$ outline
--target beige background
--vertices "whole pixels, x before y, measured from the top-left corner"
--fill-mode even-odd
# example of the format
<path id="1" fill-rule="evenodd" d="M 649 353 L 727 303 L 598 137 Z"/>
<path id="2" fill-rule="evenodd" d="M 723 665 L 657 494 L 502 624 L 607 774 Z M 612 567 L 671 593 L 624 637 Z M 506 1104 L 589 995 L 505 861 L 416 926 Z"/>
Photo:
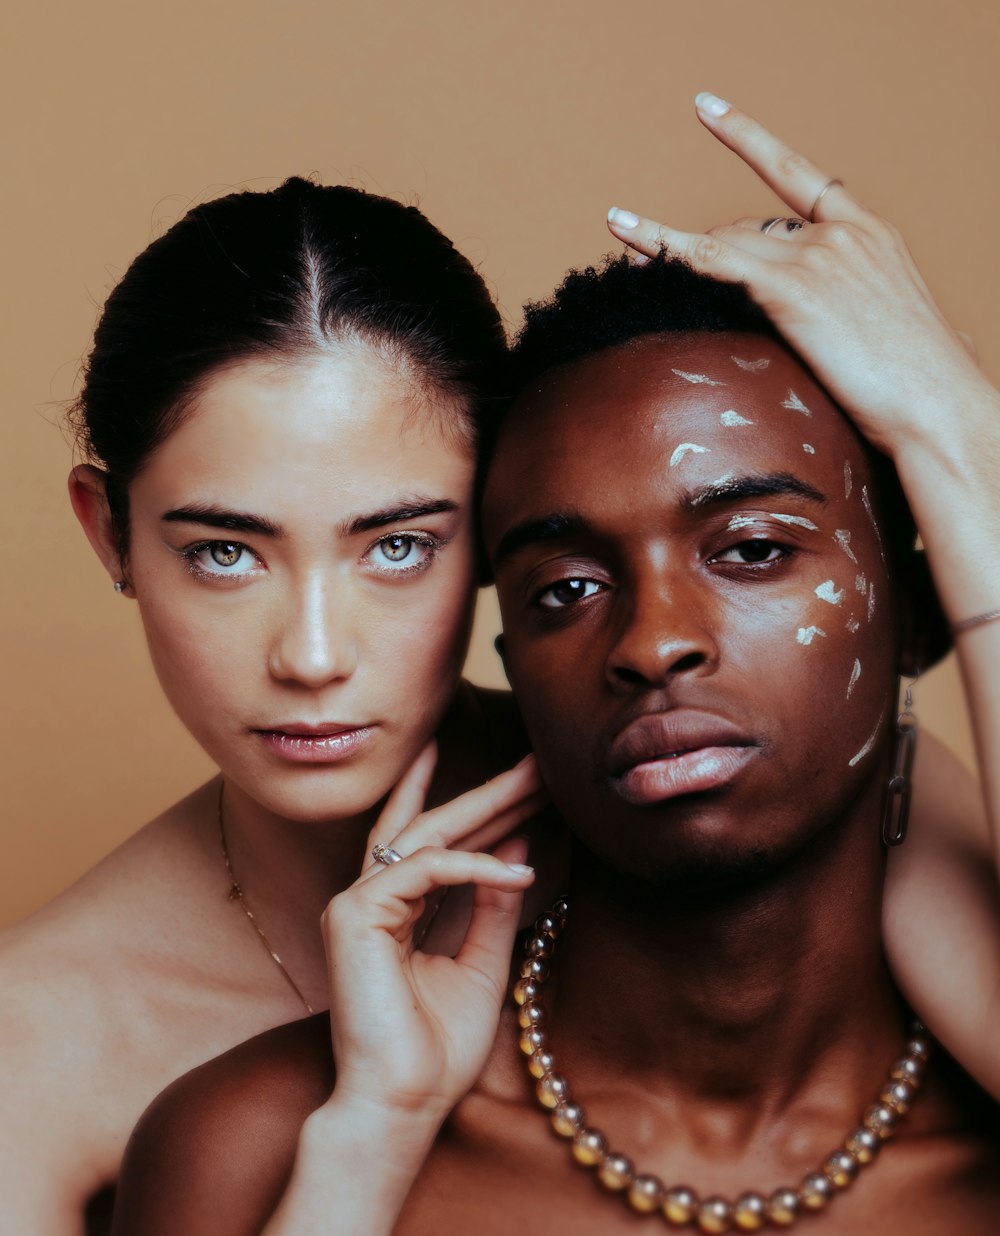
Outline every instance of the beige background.
<path id="1" fill-rule="evenodd" d="M 772 214 L 771 197 L 695 122 L 690 101 L 697 89 L 711 87 L 753 111 L 901 225 L 949 316 L 977 336 L 986 370 L 999 377 L 997 243 L 1000 11 L 993 0 L 801 0 L 597 3 L 443 0 L 356 3 L 256 0 L 55 4 L 42 1 L 3 18 L 4 250 L 6 385 L 3 409 L 3 804 L 0 923 L 31 910 L 212 769 L 162 701 L 146 659 L 135 606 L 115 597 L 69 514 L 63 486 L 72 451 L 59 424 L 102 299 L 133 255 L 195 202 L 238 186 L 267 187 L 294 171 L 415 200 L 482 267 L 513 325 L 523 298 L 546 294 L 568 266 L 592 259 L 610 247 L 602 217 L 615 202 L 694 228 L 750 211 Z M 920 687 L 923 719 L 967 756 L 970 750 L 954 672 L 945 668 Z M 473 677 L 496 682 L 487 611 L 473 657 Z"/>

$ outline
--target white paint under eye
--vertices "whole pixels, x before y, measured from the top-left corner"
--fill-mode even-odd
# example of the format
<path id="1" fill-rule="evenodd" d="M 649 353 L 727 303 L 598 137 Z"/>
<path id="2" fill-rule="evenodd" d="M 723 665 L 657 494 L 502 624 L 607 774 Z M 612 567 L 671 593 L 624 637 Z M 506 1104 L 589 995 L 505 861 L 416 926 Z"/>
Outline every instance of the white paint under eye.
<path id="1" fill-rule="evenodd" d="M 693 384 L 702 384 L 714 386 L 726 385 L 723 381 L 709 377 L 708 375 L 695 373 L 684 371 L 674 368 L 672 372 L 683 379 Z"/>
<path id="2" fill-rule="evenodd" d="M 815 455 L 815 447 L 807 443 L 803 443 L 803 451 L 808 454 Z"/>
<path id="3" fill-rule="evenodd" d="M 827 633 L 817 626 L 813 625 L 805 628 L 799 628 L 796 635 L 797 642 L 801 645 L 808 646 L 816 636 L 825 637 Z"/>
<path id="4" fill-rule="evenodd" d="M 720 417 L 720 421 L 723 426 L 728 427 L 750 426 L 754 424 L 753 421 L 742 416 L 736 410 L 726 410 L 721 413 Z"/>
<path id="5" fill-rule="evenodd" d="M 762 358 L 755 360 L 748 360 L 733 355 L 731 358 L 741 370 L 752 372 L 758 372 L 764 370 L 769 366 L 770 362 L 769 358 Z"/>
<path id="6" fill-rule="evenodd" d="M 857 559 L 851 547 L 851 531 L 843 529 L 837 529 L 834 534 L 834 538 L 840 547 L 845 553 L 851 561 L 857 564 Z"/>
<path id="7" fill-rule="evenodd" d="M 860 624 L 858 620 L 852 616 L 846 623 L 847 630 L 852 634 L 856 634 L 860 628 Z"/>
<path id="8" fill-rule="evenodd" d="M 789 389 L 788 395 L 782 403 L 782 407 L 800 412 L 807 416 L 811 416 L 811 412 L 794 390 Z"/>
<path id="9" fill-rule="evenodd" d="M 849 498 L 852 491 L 853 480 L 851 467 L 849 462 L 845 460 L 844 465 L 845 498 Z"/>
<path id="10" fill-rule="evenodd" d="M 869 622 L 871 621 L 875 611 L 875 588 L 873 583 L 869 589 L 868 596 L 867 617 Z"/>
<path id="11" fill-rule="evenodd" d="M 768 517 L 784 524 L 798 526 L 810 531 L 819 531 L 818 527 L 811 521 L 804 517 L 778 513 L 770 513 Z"/>
<path id="12" fill-rule="evenodd" d="M 752 525 L 758 522 L 759 517 L 755 516 L 739 515 L 732 517 L 727 527 L 727 531 L 737 531 Z"/>
<path id="13" fill-rule="evenodd" d="M 849 680 L 846 694 L 846 698 L 849 699 L 861 675 L 861 664 L 859 659 L 855 659 Z"/>
<path id="14" fill-rule="evenodd" d="M 885 709 L 884 707 L 875 728 L 866 742 L 862 747 L 849 761 L 849 767 L 853 767 L 871 751 L 876 741 L 885 716 Z"/>
<path id="15" fill-rule="evenodd" d="M 669 463 L 670 468 L 676 466 L 683 458 L 688 453 L 709 453 L 709 448 L 693 443 L 682 443 L 675 449 L 670 458 Z"/>
<path id="16" fill-rule="evenodd" d="M 837 590 L 833 580 L 828 579 L 815 588 L 815 595 L 820 599 L 832 605 L 840 605 L 844 597 L 844 589 Z"/>
<path id="17" fill-rule="evenodd" d="M 855 581 L 855 587 L 861 596 L 867 596 L 867 582 L 865 574 L 857 574 Z"/>

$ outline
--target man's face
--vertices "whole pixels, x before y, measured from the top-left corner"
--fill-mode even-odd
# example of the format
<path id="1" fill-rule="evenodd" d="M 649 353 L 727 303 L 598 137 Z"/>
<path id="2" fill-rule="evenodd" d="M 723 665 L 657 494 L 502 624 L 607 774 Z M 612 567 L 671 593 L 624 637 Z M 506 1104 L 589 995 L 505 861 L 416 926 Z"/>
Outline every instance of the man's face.
<path id="1" fill-rule="evenodd" d="M 787 857 L 845 812 L 871 812 L 878 796 L 874 786 L 895 672 L 895 623 L 887 570 L 874 520 L 871 469 L 852 429 L 798 362 L 772 341 L 751 335 L 647 336 L 556 370 L 521 398 L 504 427 L 488 480 L 483 521 L 502 606 L 508 672 L 553 799 L 586 847 L 620 871 L 659 881 L 718 882 L 756 874 Z"/>

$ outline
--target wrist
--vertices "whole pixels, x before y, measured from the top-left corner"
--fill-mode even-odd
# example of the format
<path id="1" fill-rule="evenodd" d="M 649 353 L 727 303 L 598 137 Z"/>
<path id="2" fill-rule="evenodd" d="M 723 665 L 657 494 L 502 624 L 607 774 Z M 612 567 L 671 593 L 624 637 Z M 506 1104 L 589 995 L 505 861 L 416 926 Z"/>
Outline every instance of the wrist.
<path id="1" fill-rule="evenodd" d="M 382 1154 L 386 1147 L 391 1147 L 391 1167 L 407 1175 L 412 1165 L 422 1163 L 449 1111 L 447 1107 L 429 1102 L 421 1106 L 398 1106 L 358 1093 L 346 1094 L 337 1089 L 325 1104 L 310 1115 L 303 1126 L 299 1144 L 305 1150 L 326 1153 L 346 1138 L 351 1145 L 351 1156 L 363 1161 Z"/>

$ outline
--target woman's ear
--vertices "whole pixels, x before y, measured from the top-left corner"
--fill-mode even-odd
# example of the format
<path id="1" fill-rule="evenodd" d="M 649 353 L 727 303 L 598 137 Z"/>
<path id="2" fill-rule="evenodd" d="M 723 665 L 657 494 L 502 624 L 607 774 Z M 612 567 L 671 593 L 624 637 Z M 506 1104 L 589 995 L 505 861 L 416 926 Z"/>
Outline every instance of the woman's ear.
<path id="1" fill-rule="evenodd" d="M 125 582 L 126 586 L 117 590 L 132 594 L 124 578 L 124 566 L 122 562 L 106 490 L 106 473 L 92 465 L 83 464 L 73 467 L 68 479 L 68 489 L 72 507 L 91 545 L 115 584 Z"/>
<path id="2" fill-rule="evenodd" d="M 902 634 L 899 672 L 906 677 L 914 677 L 932 667 L 952 649 L 952 639 L 948 621 L 941 607 L 926 555 L 922 550 L 914 549 L 907 565 L 906 577 L 900 590 Z"/>

